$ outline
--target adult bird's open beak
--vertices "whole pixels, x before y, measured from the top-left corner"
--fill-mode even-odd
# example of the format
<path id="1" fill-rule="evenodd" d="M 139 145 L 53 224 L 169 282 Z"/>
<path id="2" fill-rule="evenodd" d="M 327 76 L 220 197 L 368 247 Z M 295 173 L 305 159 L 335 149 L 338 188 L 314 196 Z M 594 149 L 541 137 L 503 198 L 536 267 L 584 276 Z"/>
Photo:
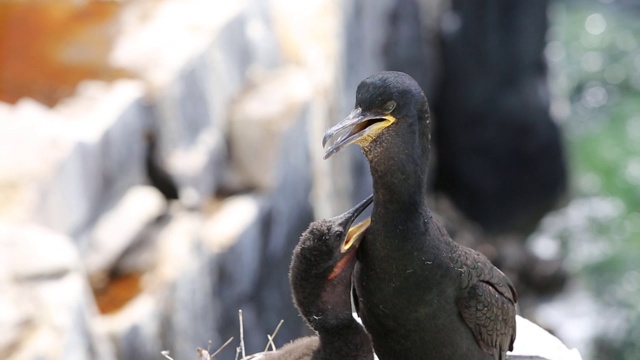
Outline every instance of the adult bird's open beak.
<path id="1" fill-rule="evenodd" d="M 370 196 L 350 210 L 342 215 L 340 216 L 344 218 L 339 221 L 339 226 L 345 229 L 349 229 L 340 248 L 341 254 L 353 247 L 357 248 L 363 236 L 361 236 L 368 227 L 372 219 L 368 218 L 353 226 L 352 225 L 356 218 L 373 202 L 373 195 Z"/>
<path id="2" fill-rule="evenodd" d="M 325 133 L 322 143 L 325 149 L 324 159 L 327 159 L 348 145 L 356 143 L 361 146 L 365 146 L 371 142 L 382 130 L 397 120 L 390 114 L 371 112 L 363 112 L 361 108 L 357 107 L 350 113 L 348 117 L 331 128 Z M 337 139 L 327 148 L 327 144 L 332 137 Z"/>

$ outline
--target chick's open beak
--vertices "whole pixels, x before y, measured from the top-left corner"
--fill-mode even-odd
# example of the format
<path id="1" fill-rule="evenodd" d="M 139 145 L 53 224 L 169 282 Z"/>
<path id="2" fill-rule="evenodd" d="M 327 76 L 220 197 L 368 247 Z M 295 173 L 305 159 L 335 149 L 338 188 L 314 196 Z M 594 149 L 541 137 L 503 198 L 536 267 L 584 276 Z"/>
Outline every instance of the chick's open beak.
<path id="1" fill-rule="evenodd" d="M 357 247 L 361 240 L 362 236 L 361 236 L 368 227 L 371 220 L 368 218 L 353 226 L 352 225 L 356 218 L 373 202 L 373 195 L 370 195 L 369 197 L 341 216 L 343 217 L 339 225 L 345 229 L 348 229 L 344 240 L 340 248 L 341 254 L 353 247 Z"/>
<path id="2" fill-rule="evenodd" d="M 370 217 L 354 226 L 351 226 L 355 220 L 373 201 L 373 194 L 352 209 L 341 215 L 338 221 L 338 226 L 344 229 L 348 229 L 344 238 L 344 239 L 340 245 L 340 253 L 342 254 L 339 260 L 334 266 L 327 279 L 332 280 L 341 274 L 355 258 L 355 251 L 346 252 L 350 249 L 356 249 L 362 240 L 364 231 L 367 229 L 370 223 Z"/>

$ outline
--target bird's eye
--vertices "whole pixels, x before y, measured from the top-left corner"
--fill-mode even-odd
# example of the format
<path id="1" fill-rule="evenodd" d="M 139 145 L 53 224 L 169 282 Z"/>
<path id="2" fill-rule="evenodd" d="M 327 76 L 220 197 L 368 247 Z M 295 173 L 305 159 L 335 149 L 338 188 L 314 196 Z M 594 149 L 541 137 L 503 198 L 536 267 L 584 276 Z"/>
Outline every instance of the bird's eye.
<path id="1" fill-rule="evenodd" d="M 386 103 L 385 104 L 383 107 L 383 111 L 387 113 L 389 113 L 393 111 L 396 106 L 396 102 L 394 101 L 390 101 Z"/>
<path id="2" fill-rule="evenodd" d="M 338 230 L 334 230 L 334 237 L 337 238 L 342 238 L 344 235 L 344 231 L 340 229 L 336 229 Z"/>

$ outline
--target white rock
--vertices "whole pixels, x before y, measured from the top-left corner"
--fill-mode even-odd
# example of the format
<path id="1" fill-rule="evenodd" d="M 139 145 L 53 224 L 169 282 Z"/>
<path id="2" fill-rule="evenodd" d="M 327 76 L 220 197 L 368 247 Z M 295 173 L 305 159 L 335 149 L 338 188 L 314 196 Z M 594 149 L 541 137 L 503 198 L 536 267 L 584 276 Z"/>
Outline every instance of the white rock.
<path id="1" fill-rule="evenodd" d="M 9 360 L 54 359 L 113 359 L 114 355 L 106 339 L 96 334 L 92 328 L 91 319 L 96 312 L 87 281 L 80 271 L 79 257 L 70 239 L 35 224 L 16 224 L 0 223 L 0 292 L 2 296 L 0 302 L 0 331 L 3 335 L 0 341 L 0 353 L 7 354 Z"/>
<path id="2" fill-rule="evenodd" d="M 250 86 L 241 93 L 238 99 L 234 102 L 231 113 L 231 121 L 229 125 L 229 142 L 232 165 L 232 169 L 238 172 L 238 179 L 244 183 L 240 187 L 267 190 L 274 186 L 276 166 L 276 162 L 282 148 L 282 135 L 300 117 L 300 113 L 313 94 L 313 90 L 310 76 L 299 67 L 287 67 L 256 80 L 256 85 Z"/>
<path id="3" fill-rule="evenodd" d="M 128 69 L 158 88 L 170 86 L 183 67 L 195 57 L 201 55 L 214 39 L 218 31 L 245 6 L 246 1 L 214 2 L 207 0 L 165 0 L 160 2 L 140 2 L 127 7 L 122 18 L 122 31 L 115 44 L 110 57 L 111 63 L 117 67 Z"/>
<path id="4" fill-rule="evenodd" d="M 45 278 L 55 276 L 62 276 L 79 268 L 79 259 L 76 249 L 68 237 L 50 231 L 43 227 L 35 225 L 11 225 L 7 223 L 0 223 L 0 238 L 2 249 L 0 253 L 0 262 L 13 277 L 22 280 Z"/>
<path id="5" fill-rule="evenodd" d="M 63 138 L 57 131 L 55 124 L 56 117 L 52 115 L 48 108 L 30 99 L 23 99 L 14 106 L 3 105 L 0 109 L 0 142 L 5 150 L 0 152 L 0 200 L 0 215 L 3 219 L 11 221 L 26 221 L 31 220 L 41 200 L 41 187 L 45 186 L 45 182 L 54 176 L 59 164 L 63 162 L 73 149 L 73 143 Z"/>
<path id="6" fill-rule="evenodd" d="M 71 234 L 86 225 L 104 202 L 119 194 L 124 188 L 141 181 L 143 152 L 142 139 L 145 117 L 141 101 L 143 90 L 141 82 L 130 80 L 120 80 L 109 84 L 93 81 L 83 83 L 75 96 L 64 101 L 52 109 L 47 109 L 30 100 L 23 100 L 13 107 L 3 107 L 0 123 L 0 141 L 6 150 L 0 156 L 0 196 L 7 199 L 0 208 L 0 214 L 13 221 L 36 221 L 62 233 Z"/>
<path id="7" fill-rule="evenodd" d="M 508 353 L 508 358 L 515 359 L 536 359 L 538 358 L 550 360 L 580 360 L 582 359 L 577 349 L 569 349 L 557 338 L 539 326 L 524 318 L 516 316 L 516 340 L 514 344 L 514 350 Z"/>
<path id="8" fill-rule="evenodd" d="M 83 261 L 86 271 L 90 274 L 108 270 L 112 267 L 127 248 L 131 247 L 146 227 L 162 214 L 166 206 L 165 199 L 158 190 L 150 186 L 139 185 L 129 189 L 118 203 L 102 215 L 89 236 L 89 242 L 83 256 Z"/>
<path id="9" fill-rule="evenodd" d="M 224 199 L 217 210 L 206 219 L 201 229 L 201 237 L 205 245 L 214 253 L 223 253 L 227 251 L 254 222 L 258 220 L 259 208 L 259 203 L 255 196 L 247 195 L 240 195 Z"/>

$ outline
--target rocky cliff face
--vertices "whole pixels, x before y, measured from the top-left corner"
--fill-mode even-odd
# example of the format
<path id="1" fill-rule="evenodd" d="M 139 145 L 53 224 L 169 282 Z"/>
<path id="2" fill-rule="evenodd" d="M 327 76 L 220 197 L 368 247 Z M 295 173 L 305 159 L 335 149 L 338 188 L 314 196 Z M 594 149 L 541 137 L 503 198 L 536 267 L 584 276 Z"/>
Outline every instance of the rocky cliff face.
<path id="1" fill-rule="evenodd" d="M 54 6 L 25 3 L 25 9 L 12 8 L 5 23 L 9 36 L 20 36 L 19 28 L 11 25 L 36 12 L 53 22 L 52 29 L 91 13 L 106 11 L 96 24 L 77 30 L 89 37 L 98 29 L 109 33 L 98 36 L 100 60 L 86 62 L 87 78 L 69 78 L 56 98 L 55 82 L 44 75 L 29 85 L 42 90 L 13 94 L 0 103 L 0 173 L 1 219 L 0 244 L 4 277 L 2 283 L 0 357 L 10 359 L 158 359 L 161 350 L 170 350 L 174 359 L 193 358 L 197 346 L 215 348 L 233 335 L 237 340 L 219 358 L 233 358 L 239 338 L 238 309 L 243 309 L 246 352 L 261 351 L 281 318 L 284 322 L 275 341 L 277 346 L 307 331 L 291 301 L 287 276 L 291 251 L 311 220 L 341 212 L 369 191 L 366 167 L 361 158 L 346 155 L 331 162 L 322 162 L 320 141 L 325 128 L 347 114 L 358 80 L 384 67 L 381 58 L 392 0 L 375 2 L 319 0 L 302 3 L 282 0 L 226 2 L 161 0 L 122 3 L 104 10 L 91 1 Z M 170 175 L 179 193 L 179 200 L 168 203 L 148 178 L 144 166 L 149 148 L 144 135 L 151 132 L 157 137 L 152 159 Z M 87 49 L 92 40 L 74 35 L 51 35 L 59 40 L 50 60 L 61 73 L 74 70 L 74 58 L 56 57 L 73 49 Z M 8 93 L 20 86 L 3 87 Z M 38 36 L 48 33 L 46 25 Z"/>
<path id="2" fill-rule="evenodd" d="M 6 44 L 20 44 L 28 50 L 0 54 L 0 145 L 0 334 L 0 359 L 158 359 L 164 349 L 176 360 L 193 358 L 197 347 L 216 348 L 233 335 L 236 340 L 216 358 L 233 358 L 239 339 L 238 309 L 243 310 L 246 353 L 261 351 L 280 319 L 285 321 L 275 340 L 277 346 L 308 331 L 292 304 L 287 276 L 291 251 L 312 219 L 333 216 L 371 193 L 367 164 L 354 148 L 329 162 L 322 161 L 321 139 L 325 129 L 349 113 L 358 81 L 372 73 L 387 68 L 408 71 L 420 81 L 428 96 L 438 99 L 440 59 L 436 36 L 442 11 L 440 1 L 388 0 L 237 1 L 183 0 L 112 2 L 68 0 L 52 5 L 34 1 L 8 4 L 2 19 Z M 147 172 L 149 159 L 167 174 L 180 199 L 167 201 Z M 35 22 L 41 25 L 27 37 L 18 24 Z M 27 87 L 14 73 L 31 73 Z M 46 64 L 51 71 L 26 71 Z M 39 56 L 41 62 L 29 65 L 30 57 Z M 42 43 L 54 43 L 45 55 Z M 156 147 L 145 140 L 152 133 Z M 57 31 L 68 22 L 69 32 Z"/>

